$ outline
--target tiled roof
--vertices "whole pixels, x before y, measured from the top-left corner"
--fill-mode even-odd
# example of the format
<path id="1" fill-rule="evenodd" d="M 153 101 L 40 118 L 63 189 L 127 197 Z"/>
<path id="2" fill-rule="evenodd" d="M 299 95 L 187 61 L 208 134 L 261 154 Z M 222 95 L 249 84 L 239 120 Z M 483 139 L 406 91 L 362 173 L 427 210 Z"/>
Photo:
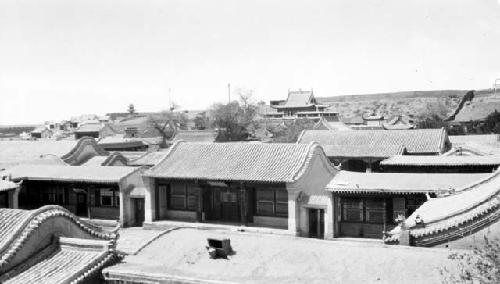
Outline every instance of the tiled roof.
<path id="1" fill-rule="evenodd" d="M 147 145 L 144 142 L 138 139 L 132 138 L 126 138 L 122 137 L 110 136 L 99 140 L 98 145 L 99 145 L 105 149 L 109 149 L 112 148 L 114 149 L 121 148 L 139 147 Z"/>
<path id="2" fill-rule="evenodd" d="M 359 116 L 354 116 L 352 117 L 341 117 L 341 121 L 346 124 L 363 124 L 364 122 L 364 121 L 363 117 Z"/>
<path id="3" fill-rule="evenodd" d="M 465 187 L 483 179 L 491 174 L 431 174 L 409 173 L 365 173 L 345 171 L 340 171 L 325 188 L 329 191 L 336 192 L 361 193 L 417 193 L 440 192 L 447 192 L 451 189 L 459 190 Z"/>
<path id="4" fill-rule="evenodd" d="M 164 158 L 167 156 L 168 152 L 150 152 L 152 153 L 148 153 L 145 155 L 129 162 L 130 167 L 131 166 L 153 166 L 157 164 Z"/>
<path id="5" fill-rule="evenodd" d="M 447 135 L 445 129 L 417 129 L 415 130 L 402 130 L 396 131 L 374 130 L 352 131 L 339 131 L 317 130 L 304 130 L 298 138 L 298 143 L 305 143 L 316 142 L 323 146 L 332 145 L 355 147 L 369 147 L 373 149 L 379 148 L 382 149 L 388 145 L 403 146 L 408 153 L 431 154 L 441 153 L 444 149 L 447 142 Z"/>
<path id="6" fill-rule="evenodd" d="M 353 130 L 348 126 L 340 121 L 329 121 L 323 118 L 322 118 L 314 125 L 313 129 L 322 130 L 333 130 L 340 131 Z"/>
<path id="7" fill-rule="evenodd" d="M 99 132 L 103 127 L 104 126 L 100 123 L 86 123 L 81 125 L 73 132 L 78 133 L 97 132 Z"/>
<path id="8" fill-rule="evenodd" d="M 121 154 L 130 161 L 135 160 L 148 154 L 148 152 L 142 151 L 119 151 L 120 155 Z"/>
<path id="9" fill-rule="evenodd" d="M 115 261 L 115 247 L 117 236 L 116 232 L 117 228 L 109 232 L 86 223 L 62 207 L 52 205 L 33 210 L 7 209 L 0 209 L 0 283 L 78 283 L 97 273 L 104 267 Z M 59 230 L 55 229 L 50 221 L 54 220 L 54 217 L 60 226 Z M 52 243 L 47 242 L 54 236 Z M 73 238 L 78 231 L 78 238 Z"/>
<path id="10" fill-rule="evenodd" d="M 145 173 L 145 176 L 174 179 L 232 180 L 243 181 L 282 182 L 293 182 L 300 177 L 308 167 L 315 152 L 324 153 L 318 144 L 283 144 L 277 143 L 273 144 L 261 143 L 199 143 L 177 142 L 170 149 L 165 159 Z"/>
<path id="11" fill-rule="evenodd" d="M 108 159 L 108 156 L 95 156 L 93 157 L 83 164 L 80 166 L 103 166 L 104 162 Z"/>
<path id="12" fill-rule="evenodd" d="M 103 183 L 118 183 L 124 178 L 135 172 L 139 168 L 133 167 L 115 166 L 111 167 L 107 166 L 55 166 L 33 165 L 19 165 L 8 170 L 11 175 L 12 180 L 50 180 L 67 181 L 80 182 Z"/>
<path id="13" fill-rule="evenodd" d="M 46 130 L 48 130 L 48 129 L 44 124 L 43 126 L 39 126 L 37 127 L 32 131 L 30 132 L 33 133 L 41 133 Z"/>
<path id="14" fill-rule="evenodd" d="M 313 98 L 314 100 L 313 92 L 311 91 L 289 91 L 287 99 L 283 105 L 278 105 L 273 107 L 278 108 L 294 108 L 307 107 L 313 105 L 314 105 Z"/>
<path id="15" fill-rule="evenodd" d="M 410 234 L 418 240 L 424 238 L 423 245 L 430 245 L 448 241 L 462 237 L 481 229 L 487 226 L 493 222 L 498 222 L 500 206 L 500 171 L 497 171 L 486 178 L 454 194 L 443 197 L 430 199 L 420 207 L 405 221 L 405 225 L 410 229 Z M 416 226 L 415 220 L 418 215 L 423 222 L 423 226 Z"/>
<path id="16" fill-rule="evenodd" d="M 108 252 L 108 241 L 78 239 L 60 238 L 59 243 L 54 243 L 31 257 L 30 259 L 14 269 L 7 274 L 0 276 L 0 280 L 5 284 L 24 283 L 72 283 L 90 272 L 99 273 L 97 270 L 111 263 L 113 255 Z"/>
<path id="17" fill-rule="evenodd" d="M 13 182 L 5 180 L 1 180 L 0 178 L 0 192 L 7 191 L 13 189 L 15 189 L 20 186 L 19 185 Z"/>
<path id="18" fill-rule="evenodd" d="M 399 130 L 412 129 L 416 127 L 401 116 L 399 115 L 395 116 L 391 119 L 386 122 L 383 123 L 383 125 L 384 129 L 389 130 Z"/>
<path id="19" fill-rule="evenodd" d="M 399 155 L 398 156 L 394 156 L 381 162 L 380 165 L 385 166 L 423 166 L 421 167 L 430 166 L 451 166 L 456 167 L 479 166 L 496 166 L 500 165 L 500 156 L 489 155 L 481 156 L 447 156 L 443 155 L 421 156 Z"/>
<path id="20" fill-rule="evenodd" d="M 25 164 L 36 165 L 53 165 L 68 166 L 68 164 L 61 158 L 55 155 L 51 154 L 47 154 L 45 155 L 41 155 L 40 158 L 34 159 L 28 163 Z"/>
<path id="21" fill-rule="evenodd" d="M 173 139 L 174 141 L 178 141 L 180 140 L 188 142 L 215 142 L 217 138 L 218 134 L 217 131 L 211 130 L 179 130 L 175 135 Z"/>
<path id="22" fill-rule="evenodd" d="M 371 145 L 364 146 L 352 145 L 324 145 L 323 148 L 325 152 L 328 157 L 343 158 L 379 158 L 381 159 L 396 155 L 400 155 L 404 152 L 405 148 L 400 145 L 394 145 L 388 144 L 383 147 Z"/>
<path id="23" fill-rule="evenodd" d="M 59 141 L 51 140 L 39 140 L 37 141 L 0 141 L 0 169 L 7 168 L 16 165 L 26 163 L 31 163 L 33 160 L 38 159 L 43 155 L 51 154 L 60 157 L 69 152 L 77 145 L 77 141 L 73 140 L 63 140 Z"/>

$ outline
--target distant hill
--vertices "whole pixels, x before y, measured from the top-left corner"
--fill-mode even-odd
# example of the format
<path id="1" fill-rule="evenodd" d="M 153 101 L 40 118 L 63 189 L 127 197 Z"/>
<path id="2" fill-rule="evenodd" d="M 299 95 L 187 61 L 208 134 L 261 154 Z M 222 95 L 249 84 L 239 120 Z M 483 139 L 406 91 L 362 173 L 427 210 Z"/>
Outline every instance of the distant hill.
<path id="1" fill-rule="evenodd" d="M 448 116 L 454 113 L 455 110 L 464 96 L 469 90 L 437 90 L 433 91 L 411 91 L 353 95 L 347 95 L 327 97 L 316 97 L 320 103 L 331 105 L 330 110 L 339 112 L 342 116 L 347 117 L 360 116 L 364 114 L 373 113 L 389 117 L 395 115 L 409 115 L 417 117 L 425 113 L 429 113 L 429 109 L 437 109 L 441 112 L 443 116 Z"/>

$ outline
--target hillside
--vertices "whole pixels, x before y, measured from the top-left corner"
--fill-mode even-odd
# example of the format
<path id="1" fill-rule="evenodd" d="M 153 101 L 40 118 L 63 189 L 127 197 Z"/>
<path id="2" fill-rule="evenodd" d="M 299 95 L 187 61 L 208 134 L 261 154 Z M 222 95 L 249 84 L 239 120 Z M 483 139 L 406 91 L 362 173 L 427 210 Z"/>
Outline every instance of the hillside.
<path id="1" fill-rule="evenodd" d="M 322 103 L 331 105 L 330 110 L 337 111 L 344 117 L 360 116 L 366 113 L 375 113 L 388 117 L 394 115 L 412 115 L 417 117 L 430 111 L 430 110 L 441 113 L 445 118 L 453 113 L 468 90 L 439 90 L 435 91 L 414 91 L 385 93 L 358 95 L 348 95 L 328 97 L 318 97 L 317 100 Z"/>

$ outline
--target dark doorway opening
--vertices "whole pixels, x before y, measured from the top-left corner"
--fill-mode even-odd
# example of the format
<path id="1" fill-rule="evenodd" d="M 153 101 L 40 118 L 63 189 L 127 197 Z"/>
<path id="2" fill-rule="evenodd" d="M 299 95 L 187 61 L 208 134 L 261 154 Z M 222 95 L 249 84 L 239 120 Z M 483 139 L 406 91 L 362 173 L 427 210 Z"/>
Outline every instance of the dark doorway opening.
<path id="1" fill-rule="evenodd" d="M 136 198 L 135 200 L 134 198 L 135 210 L 134 214 L 135 216 L 135 225 L 138 226 L 142 226 L 145 219 L 145 215 L 144 200 L 143 198 Z"/>
<path id="2" fill-rule="evenodd" d="M 81 216 L 87 217 L 88 216 L 87 201 L 87 195 L 84 193 L 77 193 L 77 194 L 76 215 Z"/>
<path id="3" fill-rule="evenodd" d="M 309 237 L 312 238 L 318 238 L 323 239 L 324 237 L 324 210 L 322 209 L 309 209 Z"/>
<path id="4" fill-rule="evenodd" d="M 9 208 L 9 206 L 8 193 L 6 192 L 0 192 L 0 208 Z"/>

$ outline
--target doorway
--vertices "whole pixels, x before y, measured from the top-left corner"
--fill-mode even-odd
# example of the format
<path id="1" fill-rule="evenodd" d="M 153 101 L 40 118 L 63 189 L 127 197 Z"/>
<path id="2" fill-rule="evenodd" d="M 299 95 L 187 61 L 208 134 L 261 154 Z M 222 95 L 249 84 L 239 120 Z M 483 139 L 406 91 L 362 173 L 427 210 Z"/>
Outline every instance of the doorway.
<path id="1" fill-rule="evenodd" d="M 312 238 L 316 238 L 323 239 L 324 237 L 324 209 L 309 209 L 309 237 Z"/>
<path id="2" fill-rule="evenodd" d="M 144 199 L 142 198 L 136 198 L 132 200 L 134 200 L 135 210 L 134 209 L 135 225 L 138 226 L 142 226 L 145 219 Z"/>
<path id="3" fill-rule="evenodd" d="M 9 208 L 9 203 L 8 192 L 0 192 L 0 208 Z"/>
<path id="4" fill-rule="evenodd" d="M 80 216 L 89 217 L 88 215 L 87 202 L 87 195 L 84 193 L 77 193 L 77 194 L 76 215 Z"/>

